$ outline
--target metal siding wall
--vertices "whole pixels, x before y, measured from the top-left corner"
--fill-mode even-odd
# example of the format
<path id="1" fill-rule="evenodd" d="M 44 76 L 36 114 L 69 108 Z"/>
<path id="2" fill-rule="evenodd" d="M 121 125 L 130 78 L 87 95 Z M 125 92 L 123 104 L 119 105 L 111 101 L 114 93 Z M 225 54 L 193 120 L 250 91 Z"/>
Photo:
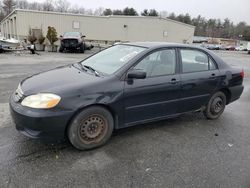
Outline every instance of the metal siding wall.
<path id="1" fill-rule="evenodd" d="M 134 17 L 100 17 L 69 15 L 53 14 L 49 13 L 24 11 L 17 11 L 17 30 L 19 35 L 23 37 L 28 35 L 29 28 L 34 28 L 38 29 L 42 27 L 44 35 L 46 35 L 48 25 L 49 26 L 54 26 L 59 34 L 60 35 L 67 31 L 79 31 L 86 35 L 86 39 L 97 40 L 102 40 L 113 41 L 117 40 L 126 41 L 158 41 L 177 42 L 181 43 L 186 40 L 191 43 L 193 38 L 194 31 L 194 27 L 189 26 L 163 19 L 156 18 Z M 73 21 L 76 21 L 80 23 L 80 29 L 73 29 Z M 167 31 L 168 35 L 167 37 L 163 37 L 163 31 Z M 127 25 L 126 29 L 123 25 Z"/>

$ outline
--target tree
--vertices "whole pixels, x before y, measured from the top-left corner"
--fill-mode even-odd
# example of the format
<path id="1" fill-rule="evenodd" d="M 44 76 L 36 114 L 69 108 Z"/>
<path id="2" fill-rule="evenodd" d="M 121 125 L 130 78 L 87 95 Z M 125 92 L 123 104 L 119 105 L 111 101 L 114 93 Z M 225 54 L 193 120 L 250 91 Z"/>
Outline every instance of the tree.
<path id="1" fill-rule="evenodd" d="M 16 2 L 13 0 L 3 0 L 3 8 L 5 15 L 7 15 L 11 13 L 14 9 L 16 5 Z"/>
<path id="2" fill-rule="evenodd" d="M 236 29 L 236 33 L 235 33 L 239 38 L 243 37 L 243 34 L 247 26 L 246 22 L 241 22 L 237 24 L 235 28 Z"/>
<path id="3" fill-rule="evenodd" d="M 28 9 L 29 3 L 28 4 L 27 0 L 18 0 L 16 4 L 16 8 L 23 9 Z"/>
<path id="4" fill-rule="evenodd" d="M 68 10 L 68 12 L 76 14 L 86 14 L 86 9 L 82 7 L 77 7 L 76 5 L 72 7 Z"/>
<path id="5" fill-rule="evenodd" d="M 231 26 L 231 22 L 227 17 L 225 20 L 224 18 L 223 29 L 221 35 L 221 37 L 226 38 L 230 38 L 230 26 L 231 28 L 230 24 Z"/>
<path id="6" fill-rule="evenodd" d="M 250 41 L 250 26 L 246 26 L 243 32 L 243 35 L 242 36 L 244 40 Z"/>
<path id="7" fill-rule="evenodd" d="M 104 8 L 102 7 L 98 7 L 100 8 L 95 9 L 94 14 L 96 16 L 100 16 L 104 15 Z"/>
<path id="8" fill-rule="evenodd" d="M 4 11 L 2 6 L 2 2 L 0 0 L 0 22 L 4 19 L 5 15 L 4 16 Z"/>
<path id="9" fill-rule="evenodd" d="M 43 10 L 44 11 L 54 11 L 55 9 L 53 4 L 53 0 L 47 0 L 42 4 Z"/>
<path id="10" fill-rule="evenodd" d="M 94 14 L 92 9 L 85 9 L 85 14 L 88 15 L 93 15 Z"/>
<path id="11" fill-rule="evenodd" d="M 187 24 L 192 24 L 191 19 L 191 17 L 188 13 L 184 15 L 186 16 L 183 17 L 183 22 Z"/>
<path id="12" fill-rule="evenodd" d="M 43 5 L 41 3 L 33 2 L 32 3 L 28 3 L 28 9 L 33 10 L 39 10 L 39 11 L 43 10 Z"/>
<path id="13" fill-rule="evenodd" d="M 4 13 L 2 9 L 0 9 L 0 22 L 4 19 L 5 15 L 4 17 Z"/>
<path id="14" fill-rule="evenodd" d="M 212 37 L 216 37 L 214 35 L 214 33 L 216 26 L 216 20 L 214 19 L 209 19 L 207 23 L 208 27 L 207 28 L 207 32 L 208 36 Z"/>
<path id="15" fill-rule="evenodd" d="M 154 9 L 150 9 L 150 11 L 147 10 L 149 9 L 144 9 L 142 13 L 140 14 L 143 16 L 159 16 L 159 13 Z"/>
<path id="16" fill-rule="evenodd" d="M 182 14 L 181 14 L 177 16 L 176 19 L 177 21 L 185 23 L 184 22 L 184 17 L 186 17 Z"/>
<path id="17" fill-rule="evenodd" d="M 131 16 L 138 16 L 138 15 L 137 11 L 133 8 L 125 7 L 127 8 L 124 8 L 122 13 L 124 14 L 122 15 Z"/>
<path id="18" fill-rule="evenodd" d="M 116 9 L 117 10 L 113 10 L 113 15 L 123 15 L 123 14 L 122 10 Z"/>
<path id="19" fill-rule="evenodd" d="M 87 10 L 85 8 L 81 7 L 78 9 L 78 13 L 81 14 L 87 14 Z"/>
<path id="20" fill-rule="evenodd" d="M 175 13 L 171 13 L 168 17 L 169 19 L 176 20 L 176 16 Z"/>
<path id="21" fill-rule="evenodd" d="M 59 0 L 55 1 L 55 10 L 59 12 L 68 12 L 70 5 L 70 3 L 66 0 Z"/>
<path id="22" fill-rule="evenodd" d="M 35 35 L 31 28 L 29 28 L 29 31 L 28 38 L 27 38 L 30 43 L 33 44 L 34 44 L 34 43 L 37 39 L 35 36 Z"/>
<path id="23" fill-rule="evenodd" d="M 149 14 L 149 16 L 157 16 L 155 17 L 159 16 L 159 13 L 154 9 L 150 9 Z"/>
<path id="24" fill-rule="evenodd" d="M 109 7 L 107 10 L 106 8 L 103 12 L 103 15 L 106 16 L 112 15 L 113 13 L 111 9 Z"/>
<path id="25" fill-rule="evenodd" d="M 144 9 L 142 13 L 141 12 L 141 16 L 148 16 L 149 15 L 148 10 L 149 9 Z"/>
<path id="26" fill-rule="evenodd" d="M 198 15 L 195 19 L 194 17 L 191 21 L 193 26 L 194 24 L 195 28 L 195 35 L 198 36 L 206 36 L 206 21 L 204 17 L 201 17 L 201 15 Z"/>
<path id="27" fill-rule="evenodd" d="M 58 39 L 57 36 L 57 32 L 55 28 L 50 26 L 48 26 L 47 36 L 46 34 L 46 36 L 52 46 L 54 45 L 54 41 L 55 43 Z"/>

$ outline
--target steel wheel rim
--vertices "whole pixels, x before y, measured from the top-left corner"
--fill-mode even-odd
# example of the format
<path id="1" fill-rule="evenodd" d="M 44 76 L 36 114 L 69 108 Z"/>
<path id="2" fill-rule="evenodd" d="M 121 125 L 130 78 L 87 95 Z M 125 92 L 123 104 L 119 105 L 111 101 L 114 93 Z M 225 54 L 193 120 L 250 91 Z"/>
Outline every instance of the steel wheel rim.
<path id="1" fill-rule="evenodd" d="M 211 107 L 211 112 L 216 115 L 217 114 L 218 114 L 222 111 L 224 107 L 224 103 L 222 98 L 220 97 L 216 97 L 213 101 Z"/>
<path id="2" fill-rule="evenodd" d="M 94 114 L 89 116 L 82 121 L 81 121 L 78 132 L 80 140 L 84 143 L 87 144 L 97 143 L 101 141 L 105 135 L 107 131 L 108 124 L 107 120 L 103 116 L 98 114 Z"/>

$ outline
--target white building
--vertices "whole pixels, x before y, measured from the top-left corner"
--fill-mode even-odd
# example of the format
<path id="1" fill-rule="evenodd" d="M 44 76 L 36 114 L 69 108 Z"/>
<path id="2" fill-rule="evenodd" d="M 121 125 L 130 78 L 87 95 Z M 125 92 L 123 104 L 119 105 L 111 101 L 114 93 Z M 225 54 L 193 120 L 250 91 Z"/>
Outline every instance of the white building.
<path id="1" fill-rule="evenodd" d="M 7 38 L 23 39 L 27 37 L 30 28 L 34 31 L 41 30 L 46 37 L 47 27 L 52 26 L 56 28 L 58 35 L 62 35 L 64 32 L 71 31 L 77 31 L 81 32 L 85 35 L 87 40 L 112 41 L 160 41 L 184 43 L 192 43 L 195 27 L 169 19 L 157 17 L 127 16 L 89 16 L 77 14 L 65 13 L 51 12 L 27 10 L 16 9 L 5 18 L 0 24 L 0 28 L 3 35 Z"/>

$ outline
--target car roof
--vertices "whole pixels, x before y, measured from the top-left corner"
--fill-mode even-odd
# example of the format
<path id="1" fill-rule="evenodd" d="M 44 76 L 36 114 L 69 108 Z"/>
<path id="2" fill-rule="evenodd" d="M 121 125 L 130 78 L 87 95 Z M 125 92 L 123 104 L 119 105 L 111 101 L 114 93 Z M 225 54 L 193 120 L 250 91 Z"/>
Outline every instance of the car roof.
<path id="1" fill-rule="evenodd" d="M 185 47 L 200 48 L 193 45 L 187 44 L 174 43 L 164 42 L 129 42 L 127 43 L 123 43 L 123 44 L 138 46 L 149 48 L 167 47 Z"/>

